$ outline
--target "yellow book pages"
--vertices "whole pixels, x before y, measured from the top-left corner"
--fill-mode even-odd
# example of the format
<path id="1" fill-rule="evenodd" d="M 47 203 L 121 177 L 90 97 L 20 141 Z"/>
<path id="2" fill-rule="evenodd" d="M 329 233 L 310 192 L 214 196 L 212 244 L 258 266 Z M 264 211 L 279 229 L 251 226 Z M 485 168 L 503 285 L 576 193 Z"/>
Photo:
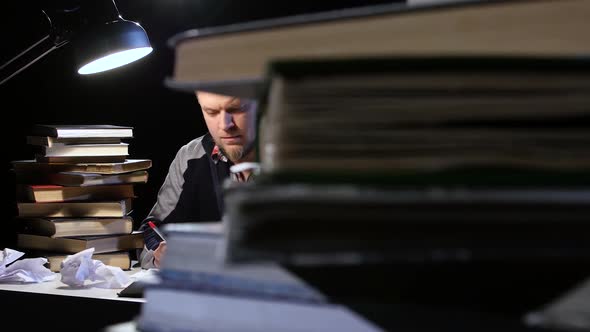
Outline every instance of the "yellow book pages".
<path id="1" fill-rule="evenodd" d="M 132 199 L 125 199 L 118 201 L 94 202 L 95 201 L 77 202 L 59 202 L 43 203 L 21 202 L 17 202 L 18 214 L 19 217 L 51 217 L 55 218 L 60 217 L 122 217 L 131 212 L 132 206 Z"/>
<path id="2" fill-rule="evenodd" d="M 94 254 L 92 257 L 93 260 L 98 260 L 107 265 L 111 266 L 118 267 L 124 270 L 127 270 L 131 268 L 131 262 L 130 253 L 127 251 L 123 252 L 119 252 L 105 253 Z M 54 272 L 60 272 L 61 268 L 61 262 L 66 259 L 68 255 L 62 254 L 46 254 L 42 255 L 48 260 L 49 269 Z"/>
<path id="3" fill-rule="evenodd" d="M 128 234 L 132 233 L 133 223 L 133 219 L 129 217 L 94 218 L 90 217 L 72 218 L 34 218 L 16 218 L 16 225 L 21 233 L 40 235 L 52 237 L 96 236 L 101 235 Z"/>
<path id="4" fill-rule="evenodd" d="M 73 254 L 94 247 L 96 254 L 101 253 L 126 250 L 139 249 L 143 247 L 143 233 L 138 233 L 119 235 L 100 236 L 92 237 L 60 238 L 56 238 L 44 236 L 19 233 L 17 237 L 17 245 L 20 249 L 27 250 L 41 250 Z"/>
<path id="5" fill-rule="evenodd" d="M 104 185 L 92 186 L 78 187 L 55 185 L 29 185 L 23 184 L 17 186 L 17 196 L 19 200 L 42 203 L 53 202 L 84 201 L 84 200 L 93 201 L 118 200 L 135 197 L 133 184 Z"/>

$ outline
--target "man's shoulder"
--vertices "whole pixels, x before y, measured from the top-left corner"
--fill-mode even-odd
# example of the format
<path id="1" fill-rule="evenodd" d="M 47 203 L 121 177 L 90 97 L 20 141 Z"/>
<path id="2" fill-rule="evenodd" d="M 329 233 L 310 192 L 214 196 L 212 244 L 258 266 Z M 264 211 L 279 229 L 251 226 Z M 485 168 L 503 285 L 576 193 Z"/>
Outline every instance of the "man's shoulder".
<path id="1" fill-rule="evenodd" d="M 190 141 L 181 147 L 178 152 L 178 156 L 184 159 L 188 159 L 201 158 L 206 153 L 207 149 L 206 147 L 208 139 L 208 134 L 205 134 Z"/>
<path id="2" fill-rule="evenodd" d="M 206 134 L 199 137 L 193 139 L 184 145 L 187 149 L 196 148 L 203 146 L 204 140 L 207 135 L 208 134 Z"/>

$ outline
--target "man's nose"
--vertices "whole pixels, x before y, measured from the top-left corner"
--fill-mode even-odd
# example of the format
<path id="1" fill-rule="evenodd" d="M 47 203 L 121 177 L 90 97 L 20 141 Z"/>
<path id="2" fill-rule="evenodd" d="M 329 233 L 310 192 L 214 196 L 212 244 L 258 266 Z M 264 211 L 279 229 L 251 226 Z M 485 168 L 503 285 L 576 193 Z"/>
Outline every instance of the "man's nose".
<path id="1" fill-rule="evenodd" d="M 223 111 L 222 110 L 220 125 L 222 130 L 228 130 L 235 126 L 234 122 L 233 121 L 233 115 L 230 113 Z"/>

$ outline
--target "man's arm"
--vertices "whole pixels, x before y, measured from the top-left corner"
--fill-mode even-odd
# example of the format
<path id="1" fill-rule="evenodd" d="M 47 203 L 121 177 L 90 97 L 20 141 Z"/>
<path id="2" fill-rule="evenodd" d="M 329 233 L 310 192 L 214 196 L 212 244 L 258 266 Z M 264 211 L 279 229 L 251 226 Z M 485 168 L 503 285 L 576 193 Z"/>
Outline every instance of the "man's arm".
<path id="1" fill-rule="evenodd" d="M 139 256 L 139 261 L 142 268 L 150 268 L 159 267 L 155 265 L 155 256 L 161 256 L 161 252 L 155 253 L 160 244 L 161 240 L 153 230 L 149 227 L 148 222 L 152 221 L 158 226 L 162 225 L 168 215 L 174 211 L 180 197 L 184 183 L 184 173 L 187 167 L 187 162 L 191 157 L 191 148 L 194 149 L 194 145 L 200 143 L 200 141 L 194 141 L 182 147 L 177 153 L 169 168 L 168 173 L 163 184 L 160 188 L 158 193 L 156 202 L 149 214 L 141 223 L 139 230 L 143 232 L 145 245 Z"/>

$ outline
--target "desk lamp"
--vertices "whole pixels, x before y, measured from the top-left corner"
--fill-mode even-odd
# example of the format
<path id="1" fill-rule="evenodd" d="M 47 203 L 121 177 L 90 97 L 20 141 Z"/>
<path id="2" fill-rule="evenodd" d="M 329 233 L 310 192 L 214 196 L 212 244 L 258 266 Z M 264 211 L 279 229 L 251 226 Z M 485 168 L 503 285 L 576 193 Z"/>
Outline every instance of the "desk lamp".
<path id="1" fill-rule="evenodd" d="M 53 8 L 41 10 L 43 14 L 49 23 L 49 33 L 38 41 L 0 67 L 0 86 L 37 61 L 53 51 L 67 44 L 71 41 L 75 49 L 77 72 L 82 75 L 98 73 L 119 67 L 135 61 L 151 53 L 152 47 L 145 31 L 138 23 L 123 19 L 119 13 L 114 0 L 104 1 L 93 0 L 84 1 L 82 5 L 71 5 L 67 8 Z"/>

